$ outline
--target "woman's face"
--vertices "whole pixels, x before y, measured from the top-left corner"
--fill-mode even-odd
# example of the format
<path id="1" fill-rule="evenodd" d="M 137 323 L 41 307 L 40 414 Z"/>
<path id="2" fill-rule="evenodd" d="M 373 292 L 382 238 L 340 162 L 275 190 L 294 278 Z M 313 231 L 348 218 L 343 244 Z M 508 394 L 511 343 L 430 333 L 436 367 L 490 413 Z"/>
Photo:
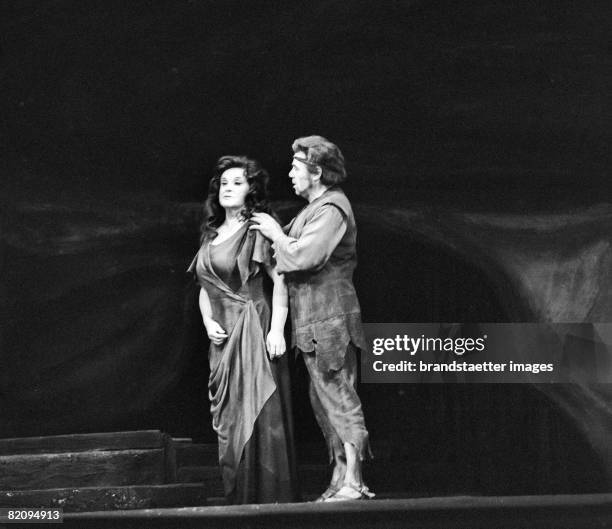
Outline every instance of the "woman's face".
<path id="1" fill-rule="evenodd" d="M 228 169 L 222 173 L 220 180 L 219 195 L 219 202 L 221 206 L 226 209 L 240 209 L 244 207 L 246 196 L 249 190 L 249 185 L 245 176 L 245 172 L 243 168 L 236 167 Z"/>

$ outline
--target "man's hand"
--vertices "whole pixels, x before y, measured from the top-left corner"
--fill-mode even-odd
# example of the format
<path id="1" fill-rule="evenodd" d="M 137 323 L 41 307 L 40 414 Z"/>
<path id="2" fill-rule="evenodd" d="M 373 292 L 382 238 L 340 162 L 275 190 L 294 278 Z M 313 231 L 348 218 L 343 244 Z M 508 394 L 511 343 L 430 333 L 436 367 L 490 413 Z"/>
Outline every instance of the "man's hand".
<path id="1" fill-rule="evenodd" d="M 279 237 L 284 235 L 281 227 L 274 218 L 267 214 L 258 212 L 259 213 L 253 213 L 252 219 L 255 223 L 248 229 L 253 230 L 257 230 L 265 237 L 269 239 L 274 243 Z"/>

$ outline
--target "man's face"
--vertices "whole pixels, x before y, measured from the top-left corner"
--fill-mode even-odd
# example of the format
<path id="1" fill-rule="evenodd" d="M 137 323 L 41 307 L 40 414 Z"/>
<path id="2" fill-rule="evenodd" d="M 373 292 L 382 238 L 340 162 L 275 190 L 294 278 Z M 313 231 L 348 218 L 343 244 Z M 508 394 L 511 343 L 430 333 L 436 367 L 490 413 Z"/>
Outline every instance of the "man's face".
<path id="1" fill-rule="evenodd" d="M 289 176 L 292 181 L 294 192 L 298 195 L 306 198 L 310 189 L 313 184 L 313 176 L 308 169 L 308 165 L 300 161 L 300 159 L 306 160 L 306 157 L 304 153 L 296 153 L 292 162 L 292 167 L 289 173 Z"/>

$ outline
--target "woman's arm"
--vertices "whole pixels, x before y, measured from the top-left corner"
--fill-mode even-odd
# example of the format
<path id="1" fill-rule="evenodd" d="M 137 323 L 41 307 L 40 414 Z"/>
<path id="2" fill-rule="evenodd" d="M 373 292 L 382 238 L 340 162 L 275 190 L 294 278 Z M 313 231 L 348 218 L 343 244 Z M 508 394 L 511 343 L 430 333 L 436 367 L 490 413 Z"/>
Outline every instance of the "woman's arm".
<path id="1" fill-rule="evenodd" d="M 207 331 L 207 334 L 212 343 L 219 346 L 227 337 L 225 330 L 212 318 L 212 309 L 209 297 L 205 289 L 201 286 L 199 297 L 199 305 L 204 325 Z"/>
<path id="2" fill-rule="evenodd" d="M 267 336 L 266 343 L 268 350 L 271 359 L 282 356 L 286 350 L 286 345 L 284 337 L 284 328 L 288 312 L 288 293 L 286 284 L 283 276 L 277 273 L 276 268 L 270 265 L 265 265 L 266 271 L 272 280 L 274 285 L 273 289 L 272 304 L 272 314 L 270 331 Z"/>

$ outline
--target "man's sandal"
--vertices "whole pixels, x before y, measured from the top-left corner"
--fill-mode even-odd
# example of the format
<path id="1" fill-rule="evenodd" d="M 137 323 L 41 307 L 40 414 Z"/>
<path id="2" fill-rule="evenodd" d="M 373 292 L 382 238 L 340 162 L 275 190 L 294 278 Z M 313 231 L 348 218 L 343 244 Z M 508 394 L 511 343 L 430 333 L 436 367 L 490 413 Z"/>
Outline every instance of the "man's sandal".
<path id="1" fill-rule="evenodd" d="M 322 502 L 326 501 L 331 497 L 335 495 L 340 489 L 337 485 L 330 484 L 326 490 L 314 501 L 317 502 Z"/>
<path id="2" fill-rule="evenodd" d="M 350 484 L 345 484 L 332 496 L 322 501 L 330 502 L 337 501 L 366 500 L 375 497 L 374 493 L 370 492 L 366 485 L 358 486 Z"/>

